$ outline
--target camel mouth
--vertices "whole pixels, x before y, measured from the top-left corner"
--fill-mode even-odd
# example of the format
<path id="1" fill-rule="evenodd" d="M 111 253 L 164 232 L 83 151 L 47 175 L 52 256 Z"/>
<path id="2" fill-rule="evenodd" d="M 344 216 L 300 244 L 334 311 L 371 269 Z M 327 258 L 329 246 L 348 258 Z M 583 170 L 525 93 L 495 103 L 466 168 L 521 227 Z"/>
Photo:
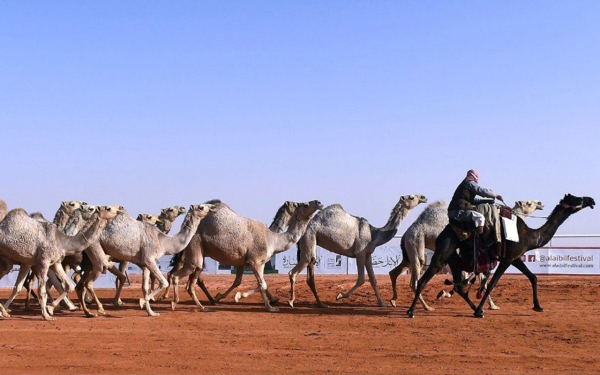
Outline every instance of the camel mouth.
<path id="1" fill-rule="evenodd" d="M 537 210 L 542 210 L 544 209 L 544 205 L 542 203 L 538 203 L 536 207 Z"/>

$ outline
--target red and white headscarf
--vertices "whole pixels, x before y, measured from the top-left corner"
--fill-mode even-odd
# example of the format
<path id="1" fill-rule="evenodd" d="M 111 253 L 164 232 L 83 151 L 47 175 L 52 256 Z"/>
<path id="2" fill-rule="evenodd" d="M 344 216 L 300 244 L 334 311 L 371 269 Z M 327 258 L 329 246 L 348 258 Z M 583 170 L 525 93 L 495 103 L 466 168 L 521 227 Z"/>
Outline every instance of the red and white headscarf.
<path id="1" fill-rule="evenodd" d="M 467 174 L 466 178 L 476 183 L 478 183 L 479 177 L 479 172 L 473 169 L 472 169 L 468 171 Z"/>

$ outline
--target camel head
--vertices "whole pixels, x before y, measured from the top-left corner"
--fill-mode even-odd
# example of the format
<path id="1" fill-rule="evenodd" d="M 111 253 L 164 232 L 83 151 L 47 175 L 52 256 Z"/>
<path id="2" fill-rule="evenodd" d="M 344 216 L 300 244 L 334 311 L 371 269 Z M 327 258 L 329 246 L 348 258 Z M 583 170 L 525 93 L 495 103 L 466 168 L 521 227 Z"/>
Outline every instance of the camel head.
<path id="1" fill-rule="evenodd" d="M 186 213 L 186 211 L 185 207 L 181 206 L 173 206 L 171 207 L 162 209 L 160 214 L 160 218 L 164 220 L 165 219 L 171 222 L 175 221 L 176 218 L 181 215 L 185 213 Z"/>
<path id="2" fill-rule="evenodd" d="M 65 212 L 66 214 L 70 215 L 74 212 L 79 209 L 84 205 L 87 205 L 87 203 L 82 201 L 63 201 L 61 204 L 61 210 Z"/>
<path id="3" fill-rule="evenodd" d="M 560 204 L 565 208 L 570 209 L 574 213 L 584 208 L 589 207 L 593 209 L 595 205 L 594 199 L 590 197 L 580 197 L 574 196 L 570 194 L 566 194 L 562 200 L 561 199 Z"/>
<path id="4" fill-rule="evenodd" d="M 119 214 L 123 213 L 123 207 L 114 205 L 115 206 L 97 206 L 96 209 L 99 215 L 99 217 L 110 222 L 113 219 Z"/>
<path id="5" fill-rule="evenodd" d="M 427 199 L 425 196 L 418 194 L 410 194 L 412 195 L 407 195 L 401 196 L 398 205 L 403 208 L 407 210 L 411 210 L 412 209 L 421 203 L 427 203 Z"/>
<path id="6" fill-rule="evenodd" d="M 314 200 L 307 203 L 297 203 L 297 207 L 294 213 L 295 218 L 300 221 L 304 222 L 309 220 L 316 211 L 324 208 L 320 201 Z"/>
<path id="7" fill-rule="evenodd" d="M 195 205 L 191 205 L 188 211 L 184 220 L 184 225 L 188 224 L 192 217 L 201 219 L 219 210 L 216 205 L 204 203 L 204 204 Z"/>
<path id="8" fill-rule="evenodd" d="M 89 205 L 87 204 L 83 204 L 80 209 L 82 214 L 82 219 L 86 220 L 86 221 L 90 219 L 97 211 L 97 206 Z"/>
<path id="9" fill-rule="evenodd" d="M 162 220 L 159 216 L 152 214 L 139 214 L 136 220 L 152 225 L 156 225 L 157 223 L 162 222 Z"/>
<path id="10" fill-rule="evenodd" d="M 513 209 L 520 209 L 524 217 L 531 215 L 534 211 L 539 210 L 543 210 L 544 206 L 541 201 L 537 200 L 529 200 L 527 201 L 516 201 L 514 206 Z"/>

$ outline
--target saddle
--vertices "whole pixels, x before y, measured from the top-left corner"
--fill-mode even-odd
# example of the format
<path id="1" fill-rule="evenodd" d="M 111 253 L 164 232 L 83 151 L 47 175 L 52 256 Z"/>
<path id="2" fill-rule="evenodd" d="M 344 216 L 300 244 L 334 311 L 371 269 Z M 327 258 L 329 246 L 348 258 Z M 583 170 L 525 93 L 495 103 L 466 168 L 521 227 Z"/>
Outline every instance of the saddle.
<path id="1" fill-rule="evenodd" d="M 464 270 L 472 270 L 477 274 L 487 272 L 496 267 L 499 257 L 505 256 L 505 235 L 499 236 L 496 233 L 506 233 L 501 230 L 501 217 L 512 218 L 512 209 L 507 206 L 496 205 L 493 209 L 497 208 L 497 216 L 494 217 L 493 210 L 487 209 L 479 210 L 485 216 L 486 222 L 486 227 L 482 235 L 476 235 L 475 226 L 472 221 L 463 222 L 453 219 L 449 219 L 449 224 L 461 242 L 461 259 Z M 469 239 L 473 239 L 470 241 L 465 241 Z M 474 247 L 476 250 L 474 254 Z"/>

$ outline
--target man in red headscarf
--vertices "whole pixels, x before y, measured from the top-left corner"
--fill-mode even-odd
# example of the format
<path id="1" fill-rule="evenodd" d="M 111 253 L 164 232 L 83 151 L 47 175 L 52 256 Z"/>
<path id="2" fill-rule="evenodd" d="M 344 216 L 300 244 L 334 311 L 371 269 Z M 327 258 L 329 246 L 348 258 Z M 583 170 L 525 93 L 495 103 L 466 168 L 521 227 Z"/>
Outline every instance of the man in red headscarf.
<path id="1" fill-rule="evenodd" d="M 473 221 L 480 235 L 483 231 L 485 223 L 485 217 L 474 209 L 473 205 L 484 203 L 493 203 L 494 198 L 503 201 L 503 197 L 490 189 L 484 188 L 478 185 L 479 178 L 479 174 L 476 170 L 471 169 L 455 191 L 451 201 L 448 207 L 448 215 L 450 219 L 454 219 L 458 221 Z M 492 200 L 477 198 L 477 195 L 488 198 Z"/>

